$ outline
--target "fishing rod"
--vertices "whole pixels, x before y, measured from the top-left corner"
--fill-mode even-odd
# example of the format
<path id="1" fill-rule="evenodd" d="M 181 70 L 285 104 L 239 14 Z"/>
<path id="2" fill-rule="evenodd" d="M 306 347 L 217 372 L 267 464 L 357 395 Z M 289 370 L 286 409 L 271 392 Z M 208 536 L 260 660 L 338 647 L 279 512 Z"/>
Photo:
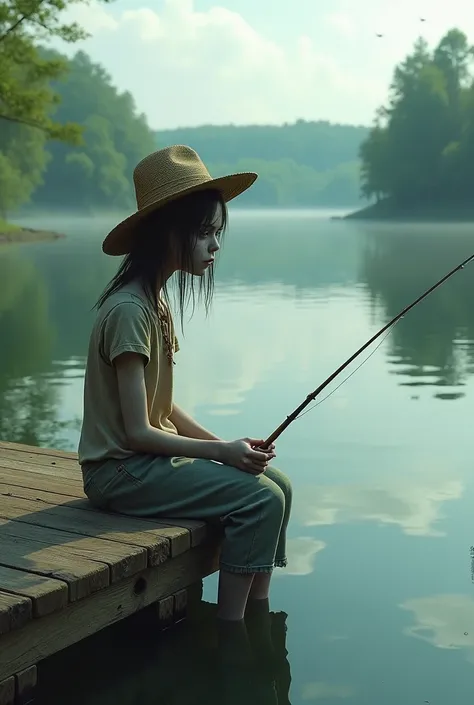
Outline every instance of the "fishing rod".
<path id="1" fill-rule="evenodd" d="M 465 267 L 474 257 L 474 253 L 458 265 L 425 292 L 413 302 L 402 310 L 399 314 L 392 319 L 350 357 L 306 398 L 275 430 L 264 442 L 261 447 L 263 450 L 269 447 L 281 434 L 299 415 L 307 405 L 311 402 L 353 361 L 370 345 L 381 335 L 401 318 L 410 310 L 454 274 Z"/>

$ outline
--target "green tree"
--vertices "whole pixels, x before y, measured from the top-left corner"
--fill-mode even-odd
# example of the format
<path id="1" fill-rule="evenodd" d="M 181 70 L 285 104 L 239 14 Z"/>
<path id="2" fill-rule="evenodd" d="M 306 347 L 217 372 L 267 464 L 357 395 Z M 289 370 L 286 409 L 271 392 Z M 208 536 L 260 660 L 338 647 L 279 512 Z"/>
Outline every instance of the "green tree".
<path id="1" fill-rule="evenodd" d="M 0 119 L 35 126 L 45 131 L 51 138 L 77 141 L 81 131 L 73 124 L 62 125 L 51 120 L 51 115 L 60 98 L 51 87 L 50 82 L 64 74 L 68 64 L 60 57 L 43 57 L 40 44 L 53 38 L 59 38 L 72 44 L 89 36 L 77 23 L 62 23 L 63 12 L 74 2 L 86 0 L 0 0 Z M 101 0 L 106 3 L 111 0 Z"/>
<path id="2" fill-rule="evenodd" d="M 0 0 L 0 212 L 3 217 L 23 203 L 28 201 L 35 189 L 40 183 L 49 158 L 44 149 L 47 138 L 75 144 L 81 143 L 81 128 L 72 121 L 60 122 L 52 118 L 61 98 L 54 90 L 51 82 L 62 76 L 67 68 L 67 62 L 60 56 L 46 56 L 40 43 L 57 37 L 67 42 L 75 42 L 86 37 L 86 33 L 75 23 L 62 22 L 63 12 L 74 0 Z"/>
<path id="3" fill-rule="evenodd" d="M 24 202 L 29 200 L 36 187 L 41 183 L 43 174 L 48 161 L 48 156 L 44 148 L 46 138 L 43 132 L 23 125 L 7 122 L 2 127 L 0 134 L 0 217 L 6 219 L 9 212 L 13 211 Z"/>
<path id="4" fill-rule="evenodd" d="M 78 52 L 71 61 L 67 75 L 53 86 L 62 99 L 56 113 L 60 121 L 77 121 L 83 128 L 84 144 L 77 148 L 54 142 L 47 148 L 52 157 L 43 183 L 34 194 L 34 205 L 92 208 L 131 208 L 135 204 L 131 177 L 134 166 L 143 157 L 157 148 L 156 138 L 147 125 L 145 117 L 137 112 L 132 96 L 128 93 L 118 93 L 108 73 L 83 52 Z M 358 202 L 358 169 L 354 151 L 346 149 L 342 153 L 353 157 L 329 169 L 317 170 L 308 164 L 299 162 L 296 157 L 304 143 L 295 142 L 292 156 L 284 156 L 285 150 L 279 141 L 288 142 L 294 133 L 293 126 L 268 129 L 273 140 L 273 149 L 268 151 L 272 159 L 258 158 L 254 152 L 230 162 L 219 159 L 215 161 L 207 159 L 206 153 L 213 153 L 211 135 L 207 128 L 191 128 L 181 135 L 173 131 L 171 139 L 163 139 L 161 145 L 184 142 L 196 148 L 210 166 L 211 173 L 217 176 L 232 171 L 256 170 L 260 176 L 254 188 L 244 194 L 238 205 L 257 206 L 309 206 L 354 204 Z M 223 133 L 242 143 L 244 152 L 249 127 L 231 129 L 216 127 L 217 134 Z M 315 129 L 314 124 L 304 123 L 306 132 L 312 135 Z M 261 134 L 270 143 L 266 128 L 256 130 L 255 134 Z M 203 152 L 199 147 L 199 139 L 207 144 Z M 336 126 L 328 126 L 329 134 L 333 128 L 340 134 Z"/>
<path id="5" fill-rule="evenodd" d="M 51 143 L 48 147 L 51 160 L 42 184 L 34 195 L 34 205 L 61 205 L 65 207 L 95 208 L 100 207 L 118 207 L 129 208 L 133 205 L 134 197 L 131 176 L 137 162 L 156 148 L 154 135 L 148 126 L 144 116 L 137 113 L 133 98 L 129 93 L 119 93 L 113 84 L 110 75 L 99 64 L 92 62 L 86 53 L 79 51 L 69 63 L 68 72 L 64 78 L 53 85 L 61 101 L 57 110 L 57 118 L 64 122 L 72 121 L 80 125 L 83 132 L 83 143 L 78 147 L 60 143 Z"/>
<path id="6" fill-rule="evenodd" d="M 359 146 L 369 131 L 367 127 L 361 126 L 332 124 L 326 121 L 311 121 L 297 120 L 294 124 L 274 125 L 210 125 L 164 130 L 156 132 L 156 141 L 157 145 L 180 144 L 191 144 L 207 163 L 215 163 L 235 164 L 241 159 L 256 159 L 268 162 L 290 159 L 298 164 L 310 167 L 319 172 L 327 172 L 344 163 L 357 161 Z"/>
<path id="7" fill-rule="evenodd" d="M 421 38 L 415 43 L 414 50 L 395 70 L 390 92 L 388 107 L 381 108 L 374 126 L 360 148 L 362 191 L 366 197 L 390 198 L 397 207 L 457 201 L 466 195 L 465 177 L 469 172 L 465 159 L 471 139 L 472 101 L 469 97 L 472 84 L 470 69 L 473 52 L 464 33 L 454 28 L 442 38 L 433 53 L 429 52 L 427 43 Z"/>
<path id="8" fill-rule="evenodd" d="M 297 163 L 294 159 L 267 160 L 246 158 L 230 164 L 214 163 L 208 164 L 211 174 L 217 176 L 232 172 L 251 170 L 255 171 L 260 175 L 254 187 L 243 194 L 239 200 L 239 205 L 244 206 L 312 207 L 329 206 L 343 206 L 352 205 L 358 202 L 359 183 L 357 162 L 349 162 L 326 172 L 319 172 L 308 166 Z"/>
<path id="9" fill-rule="evenodd" d="M 389 196 L 391 192 L 391 180 L 389 150 L 390 144 L 387 130 L 383 123 L 386 113 L 385 109 L 380 109 L 377 114 L 374 126 L 367 138 L 361 145 L 359 154 L 361 159 L 361 190 L 364 197 L 370 199 L 373 195 L 378 202 L 384 197 Z"/>
<path id="10" fill-rule="evenodd" d="M 466 35 L 456 28 L 448 32 L 441 40 L 439 44 L 436 48 L 433 55 L 433 63 L 443 74 L 445 78 L 447 91 L 451 108 L 459 114 L 461 111 L 461 97 L 462 89 L 468 87 L 471 79 L 469 70 L 472 63 L 473 55 L 473 49 L 469 45 Z"/>
<path id="11" fill-rule="evenodd" d="M 458 200 L 464 201 L 470 194 L 470 185 L 473 174 L 472 160 L 473 154 L 473 119 L 474 115 L 472 98 L 473 96 L 470 69 L 472 65 L 473 50 L 468 43 L 466 36 L 458 30 L 451 30 L 441 41 L 434 53 L 434 63 L 442 72 L 445 78 L 449 105 L 450 140 L 442 152 L 441 190 L 450 201 Z"/>

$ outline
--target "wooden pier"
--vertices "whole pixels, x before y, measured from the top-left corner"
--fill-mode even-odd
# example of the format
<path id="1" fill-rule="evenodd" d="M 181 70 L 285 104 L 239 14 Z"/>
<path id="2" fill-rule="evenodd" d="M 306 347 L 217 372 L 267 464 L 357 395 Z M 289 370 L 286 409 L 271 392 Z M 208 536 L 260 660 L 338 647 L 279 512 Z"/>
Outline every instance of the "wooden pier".
<path id="1" fill-rule="evenodd" d="M 60 451 L 0 442 L 0 705 L 18 705 L 31 701 L 35 689 L 37 664 L 47 657 L 154 603 L 165 623 L 185 614 L 187 588 L 218 569 L 218 542 L 203 522 L 168 519 L 164 520 L 138 519 L 95 510 L 83 492 L 81 474 L 76 454 Z"/>

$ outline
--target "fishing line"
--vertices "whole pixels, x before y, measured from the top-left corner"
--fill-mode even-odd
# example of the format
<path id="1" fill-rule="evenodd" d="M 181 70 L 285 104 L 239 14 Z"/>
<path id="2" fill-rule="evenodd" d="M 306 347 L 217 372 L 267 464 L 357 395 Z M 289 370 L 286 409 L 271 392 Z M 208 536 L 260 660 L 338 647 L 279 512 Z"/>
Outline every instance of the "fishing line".
<path id="1" fill-rule="evenodd" d="M 294 420 L 299 420 L 306 414 L 313 410 L 329 398 L 348 380 L 365 364 L 380 347 L 386 339 L 393 331 L 398 323 L 404 318 L 402 317 L 397 320 L 374 349 L 352 372 L 345 378 L 328 394 L 322 399 L 297 416 Z"/>
<path id="2" fill-rule="evenodd" d="M 261 449 L 267 449 L 295 419 L 302 416 L 302 410 L 306 408 L 346 367 L 378 338 L 387 331 L 393 330 L 393 326 L 410 310 L 455 273 L 464 268 L 467 263 L 471 262 L 474 258 L 474 254 L 472 254 L 449 272 L 404 309 L 384 326 L 341 365 L 315 390 L 311 393 L 307 395 L 306 399 L 287 417 L 263 443 Z M 341 384 L 342 384 L 364 364 L 379 347 L 378 345 L 374 350 L 359 367 L 350 374 Z M 335 392 L 338 386 L 330 395 Z M 318 405 L 313 405 L 313 409 Z"/>

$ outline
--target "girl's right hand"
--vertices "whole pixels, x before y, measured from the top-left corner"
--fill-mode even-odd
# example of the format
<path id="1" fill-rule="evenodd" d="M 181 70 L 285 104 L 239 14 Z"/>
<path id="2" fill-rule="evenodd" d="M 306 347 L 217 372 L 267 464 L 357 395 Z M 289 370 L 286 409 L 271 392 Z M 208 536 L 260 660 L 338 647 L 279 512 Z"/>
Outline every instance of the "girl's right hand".
<path id="1" fill-rule="evenodd" d="M 256 475 L 260 474 L 265 471 L 271 459 L 275 457 L 275 453 L 256 450 L 254 448 L 262 444 L 262 439 L 243 438 L 229 442 L 223 442 L 221 449 L 221 454 L 220 461 L 225 464 L 235 467 L 245 472 Z"/>

